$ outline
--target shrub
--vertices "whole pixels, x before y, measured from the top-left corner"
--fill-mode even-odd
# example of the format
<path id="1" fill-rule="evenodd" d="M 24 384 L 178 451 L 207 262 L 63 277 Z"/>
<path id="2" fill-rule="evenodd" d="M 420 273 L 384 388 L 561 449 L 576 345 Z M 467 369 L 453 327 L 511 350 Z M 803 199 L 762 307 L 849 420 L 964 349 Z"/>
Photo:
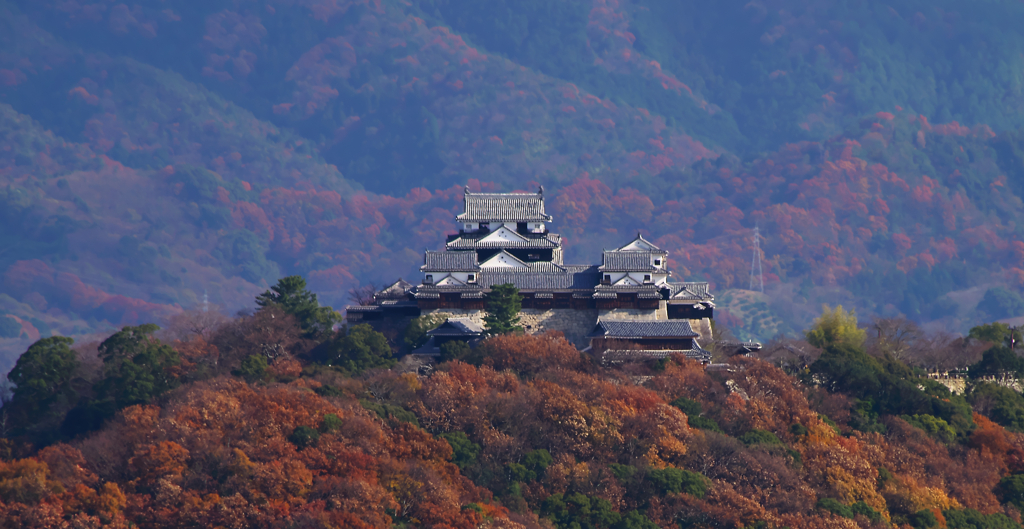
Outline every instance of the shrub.
<path id="1" fill-rule="evenodd" d="M 300 449 L 315 445 L 319 439 L 320 434 L 317 430 L 311 427 L 303 425 L 296 428 L 289 437 L 288 440 Z"/>

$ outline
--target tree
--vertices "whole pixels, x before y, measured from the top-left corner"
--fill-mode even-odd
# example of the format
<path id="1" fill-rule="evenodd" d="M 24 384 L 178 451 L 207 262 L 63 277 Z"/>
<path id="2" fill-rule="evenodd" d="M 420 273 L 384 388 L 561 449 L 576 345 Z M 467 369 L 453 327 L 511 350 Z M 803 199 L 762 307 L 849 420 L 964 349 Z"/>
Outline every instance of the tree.
<path id="1" fill-rule="evenodd" d="M 159 327 L 154 324 L 146 324 L 138 326 L 127 326 L 104 341 L 99 347 L 99 352 L 104 364 L 103 377 L 97 384 L 97 393 L 104 398 L 112 399 L 118 408 L 147 402 L 178 385 L 178 379 L 173 369 L 180 364 L 180 358 L 174 349 L 151 336 Z"/>
<path id="2" fill-rule="evenodd" d="M 815 320 L 814 326 L 805 333 L 808 342 L 813 346 L 824 349 L 829 346 L 840 345 L 846 345 L 859 348 L 863 345 L 866 335 L 863 329 L 858 328 L 856 315 L 854 311 L 846 312 L 841 305 L 831 309 L 825 305 L 821 316 Z"/>
<path id="3" fill-rule="evenodd" d="M 1018 356 L 1015 352 L 1004 346 L 996 346 L 987 350 L 980 361 L 970 366 L 969 371 L 971 378 L 977 378 L 988 376 L 1011 376 L 1019 379 L 1024 373 L 1024 359 Z"/>
<path id="4" fill-rule="evenodd" d="M 436 328 L 445 322 L 449 315 L 445 314 L 425 314 L 411 320 L 404 332 L 404 343 L 409 350 L 418 348 L 428 341 L 429 337 L 426 333 Z"/>
<path id="5" fill-rule="evenodd" d="M 920 330 L 916 323 L 902 317 L 900 318 L 884 318 L 875 320 L 871 326 L 872 335 L 869 349 L 869 353 L 881 355 L 889 354 L 894 358 L 901 361 L 906 361 L 915 343 L 921 336 Z"/>
<path id="6" fill-rule="evenodd" d="M 56 336 L 38 340 L 19 358 L 15 366 L 8 375 L 8 379 L 16 385 L 10 405 L 18 414 L 35 422 L 39 422 L 42 415 L 53 413 L 55 405 L 60 400 L 71 402 L 75 397 L 71 382 L 80 364 L 76 354 L 70 347 L 75 341 L 71 338 Z"/>
<path id="7" fill-rule="evenodd" d="M 1024 299 L 1018 294 L 1003 287 L 996 287 L 987 290 L 982 300 L 978 305 L 978 309 L 985 312 L 994 319 L 999 319 L 1012 317 L 1021 315 L 1024 311 Z"/>
<path id="8" fill-rule="evenodd" d="M 1022 336 L 1019 329 L 1012 329 L 1006 323 L 993 322 L 993 323 L 976 326 L 969 330 L 968 338 L 997 345 L 1011 346 L 1011 338 L 1015 345 L 1021 342 Z"/>
<path id="9" fill-rule="evenodd" d="M 487 332 L 491 334 L 507 334 L 523 330 L 519 325 L 520 319 L 518 315 L 521 310 L 522 297 L 518 294 L 518 290 L 513 284 L 504 284 L 493 287 L 486 297 L 486 314 L 484 319 Z"/>
<path id="10" fill-rule="evenodd" d="M 376 288 L 373 284 L 370 284 L 359 287 L 354 287 L 348 290 L 348 297 L 350 301 L 363 306 L 373 305 L 375 301 Z"/>
<path id="11" fill-rule="evenodd" d="M 320 306 L 316 294 L 309 291 L 306 287 L 306 281 L 300 276 L 289 276 L 279 280 L 277 284 L 256 298 L 256 303 L 261 307 L 267 307 L 273 305 L 279 306 L 283 311 L 296 317 L 306 337 L 313 339 L 321 339 L 329 335 L 335 324 L 341 322 L 341 316 L 330 307 Z"/>
<path id="12" fill-rule="evenodd" d="M 321 353 L 325 358 L 327 364 L 340 367 L 351 373 L 358 373 L 368 369 L 379 367 L 392 367 L 396 361 L 392 358 L 392 352 L 385 336 L 375 331 L 367 324 L 360 324 L 347 329 L 348 333 L 341 331 L 335 339 L 325 345 Z"/>

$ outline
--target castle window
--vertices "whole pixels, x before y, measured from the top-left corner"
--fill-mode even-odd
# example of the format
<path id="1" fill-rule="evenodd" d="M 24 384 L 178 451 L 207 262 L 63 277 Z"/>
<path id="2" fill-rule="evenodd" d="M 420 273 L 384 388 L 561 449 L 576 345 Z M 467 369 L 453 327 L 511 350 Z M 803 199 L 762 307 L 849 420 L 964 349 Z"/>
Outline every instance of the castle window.
<path id="1" fill-rule="evenodd" d="M 646 282 L 650 282 L 652 276 L 649 274 L 645 274 L 644 277 L 644 281 Z"/>
<path id="2" fill-rule="evenodd" d="M 472 224 L 465 224 L 465 229 L 469 230 L 472 229 Z"/>
<path id="3" fill-rule="evenodd" d="M 470 282 L 471 283 L 476 281 L 475 274 L 468 274 L 468 282 Z"/>
<path id="4" fill-rule="evenodd" d="M 661 266 L 661 260 L 662 259 L 658 258 L 654 260 L 654 265 L 657 266 Z"/>
<path id="5" fill-rule="evenodd" d="M 606 282 L 610 282 L 611 280 L 611 275 L 609 274 L 605 274 L 604 277 L 604 281 Z"/>
<path id="6" fill-rule="evenodd" d="M 427 274 L 425 277 L 424 281 L 426 284 L 430 284 L 433 283 L 433 277 L 431 274 Z"/>

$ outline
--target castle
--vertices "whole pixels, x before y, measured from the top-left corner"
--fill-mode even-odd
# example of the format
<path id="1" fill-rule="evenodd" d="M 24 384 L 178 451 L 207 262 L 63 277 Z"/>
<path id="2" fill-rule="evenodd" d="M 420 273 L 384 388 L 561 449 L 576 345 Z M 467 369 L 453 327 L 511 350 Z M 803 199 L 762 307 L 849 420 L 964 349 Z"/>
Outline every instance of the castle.
<path id="1" fill-rule="evenodd" d="M 449 335 L 452 328 L 481 329 L 484 315 L 485 295 L 493 285 L 513 284 L 522 296 L 521 326 L 530 334 L 553 330 L 561 332 L 578 347 L 600 355 L 603 361 L 612 363 L 635 358 L 660 358 L 678 352 L 707 363 L 711 355 L 699 345 L 711 341 L 714 300 L 706 282 L 674 282 L 666 264 L 668 253 L 639 235 L 619 248 L 603 251 L 601 265 L 579 265 L 563 263 L 562 237 L 547 230 L 553 219 L 545 210 L 543 186 L 535 193 L 473 193 L 466 187 L 463 212 L 455 217 L 459 233 L 448 236 L 443 251 L 425 251 L 421 283 L 416 285 L 400 280 L 376 294 L 374 306 L 347 306 L 346 318 L 351 322 L 365 322 L 430 314 L 443 314 L 466 325 L 446 326 Z"/>

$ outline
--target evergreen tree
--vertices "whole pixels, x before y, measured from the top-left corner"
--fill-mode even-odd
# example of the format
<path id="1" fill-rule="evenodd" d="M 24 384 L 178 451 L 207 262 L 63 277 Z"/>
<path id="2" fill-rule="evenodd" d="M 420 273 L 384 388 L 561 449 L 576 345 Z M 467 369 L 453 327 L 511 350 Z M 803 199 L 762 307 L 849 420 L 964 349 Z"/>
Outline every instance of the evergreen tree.
<path id="1" fill-rule="evenodd" d="M 300 276 L 289 276 L 279 280 L 277 284 L 256 298 L 256 303 L 261 307 L 276 305 L 289 314 L 293 315 L 297 318 L 304 333 L 305 337 L 312 339 L 322 339 L 331 333 L 335 324 L 341 321 L 341 316 L 329 306 L 320 306 L 316 294 L 309 291 L 306 287 L 306 281 Z"/>
<path id="2" fill-rule="evenodd" d="M 181 363 L 177 351 L 151 336 L 159 327 L 153 324 L 146 324 L 135 327 L 127 326 L 104 341 L 98 348 L 104 363 L 104 375 L 96 387 L 98 395 L 115 403 L 118 408 L 148 402 L 157 396 L 177 386 L 179 382 L 172 369 Z"/>
<path id="3" fill-rule="evenodd" d="M 379 367 L 392 367 L 396 361 L 392 358 L 392 352 L 385 336 L 373 330 L 369 324 L 360 324 L 350 328 L 347 333 L 340 332 L 337 338 L 324 344 L 322 348 L 326 349 L 327 364 L 340 367 L 351 373 L 356 373 L 369 369 Z"/>
<path id="4" fill-rule="evenodd" d="M 491 334 L 506 334 L 523 330 L 519 325 L 520 321 L 518 315 L 521 310 L 522 297 L 518 294 L 518 290 L 513 284 L 505 284 L 492 287 L 486 298 L 486 314 L 484 320 L 487 332 Z"/>
<path id="5" fill-rule="evenodd" d="M 76 397 L 70 383 L 80 363 L 75 352 L 69 347 L 75 342 L 71 338 L 57 336 L 42 339 L 33 344 L 18 360 L 15 366 L 9 374 L 8 379 L 16 385 L 9 405 L 19 418 L 24 418 L 37 423 L 42 421 L 44 417 L 54 411 L 55 406 L 60 400 L 71 401 Z"/>

